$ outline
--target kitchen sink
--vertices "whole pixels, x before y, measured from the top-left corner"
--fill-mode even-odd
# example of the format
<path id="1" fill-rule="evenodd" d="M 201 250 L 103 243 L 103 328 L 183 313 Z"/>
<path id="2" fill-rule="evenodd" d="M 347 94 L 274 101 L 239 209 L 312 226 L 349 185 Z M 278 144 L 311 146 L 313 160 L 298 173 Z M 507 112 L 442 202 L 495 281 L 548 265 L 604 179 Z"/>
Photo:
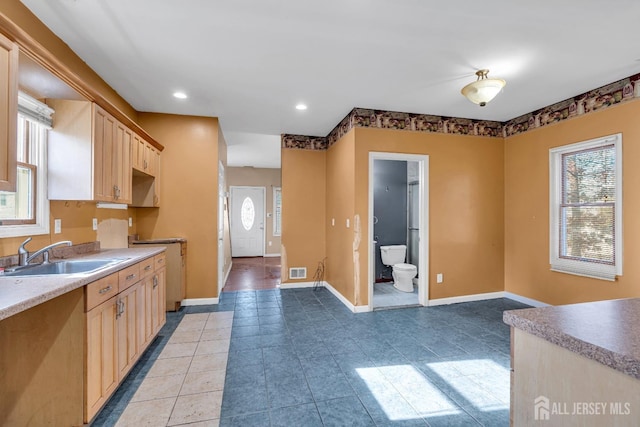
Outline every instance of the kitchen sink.
<path id="1" fill-rule="evenodd" d="M 20 267 L 13 271 L 5 272 L 4 276 L 23 276 L 46 275 L 63 275 L 85 273 L 90 273 L 117 264 L 125 259 L 120 258 L 118 259 L 90 259 L 66 260 L 44 264 L 39 264 Z"/>

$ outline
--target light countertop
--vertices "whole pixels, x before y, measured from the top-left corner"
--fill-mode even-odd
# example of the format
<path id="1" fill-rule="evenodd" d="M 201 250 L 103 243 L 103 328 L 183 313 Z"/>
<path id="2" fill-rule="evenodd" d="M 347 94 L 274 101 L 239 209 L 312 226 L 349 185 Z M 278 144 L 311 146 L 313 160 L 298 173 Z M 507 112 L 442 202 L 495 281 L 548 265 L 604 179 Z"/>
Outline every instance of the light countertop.
<path id="1" fill-rule="evenodd" d="M 634 298 L 538 308 L 506 311 L 503 316 L 504 323 L 546 340 L 561 347 L 603 364 L 640 380 L 640 298 Z"/>
<path id="2" fill-rule="evenodd" d="M 164 251 L 163 247 L 146 247 L 142 246 L 137 248 L 103 250 L 78 257 L 73 259 L 112 259 L 117 258 L 123 261 L 92 273 L 80 273 L 65 275 L 28 276 L 0 276 L 0 320 L 7 318 L 83 286 Z"/>

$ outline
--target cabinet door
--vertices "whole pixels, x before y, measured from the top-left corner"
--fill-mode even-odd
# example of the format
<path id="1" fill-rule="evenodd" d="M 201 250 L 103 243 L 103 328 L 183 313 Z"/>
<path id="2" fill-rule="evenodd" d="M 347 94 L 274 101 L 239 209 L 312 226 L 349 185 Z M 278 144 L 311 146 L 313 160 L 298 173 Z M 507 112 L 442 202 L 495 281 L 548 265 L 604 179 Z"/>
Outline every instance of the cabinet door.
<path id="1" fill-rule="evenodd" d="M 166 319 L 166 268 L 163 267 L 155 272 L 153 277 L 152 292 L 152 323 L 153 335 L 157 334 L 165 323 Z"/>
<path id="2" fill-rule="evenodd" d="M 140 138 L 137 134 L 134 134 L 132 144 L 132 168 L 136 169 L 140 171 L 144 171 L 145 141 Z"/>
<path id="3" fill-rule="evenodd" d="M 116 133 L 113 153 L 112 174 L 115 192 L 114 197 L 115 201 L 119 203 L 131 203 L 132 199 L 132 188 L 131 190 L 132 174 L 131 157 L 132 131 L 122 124 L 116 121 Z"/>
<path id="4" fill-rule="evenodd" d="M 113 179 L 114 145 L 116 125 L 116 120 L 110 115 L 99 107 L 95 105 L 94 120 L 94 179 L 94 199 L 97 201 L 114 201 L 115 191 L 115 183 Z"/>
<path id="5" fill-rule="evenodd" d="M 85 313 L 85 320 L 86 324 L 85 333 L 86 356 L 85 363 L 85 402 L 84 421 L 89 422 L 95 415 L 118 385 L 117 342 L 117 314 L 116 303 L 117 297 L 114 297 Z"/>
<path id="6" fill-rule="evenodd" d="M 137 309 L 138 305 L 138 299 L 141 298 L 140 294 L 143 290 L 139 282 L 119 294 L 117 303 L 118 307 L 118 318 L 117 322 L 118 326 L 118 364 L 119 380 L 123 379 L 129 371 L 139 356 L 139 340 L 138 335 L 140 319 L 138 317 L 140 314 Z"/>
<path id="7" fill-rule="evenodd" d="M 5 37 L 0 34 L 0 191 L 16 192 L 16 156 L 18 85 L 18 46 Z"/>

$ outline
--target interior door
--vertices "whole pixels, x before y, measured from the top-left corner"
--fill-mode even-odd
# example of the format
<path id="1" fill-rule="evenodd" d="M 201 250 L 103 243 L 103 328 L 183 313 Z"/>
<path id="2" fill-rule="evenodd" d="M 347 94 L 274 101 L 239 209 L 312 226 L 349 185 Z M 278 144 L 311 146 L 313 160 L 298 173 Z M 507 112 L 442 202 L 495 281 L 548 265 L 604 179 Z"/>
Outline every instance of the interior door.
<path id="1" fill-rule="evenodd" d="M 264 187 L 231 187 L 231 215 L 230 222 L 232 253 L 233 257 L 264 256 L 264 203 L 265 191 Z"/>

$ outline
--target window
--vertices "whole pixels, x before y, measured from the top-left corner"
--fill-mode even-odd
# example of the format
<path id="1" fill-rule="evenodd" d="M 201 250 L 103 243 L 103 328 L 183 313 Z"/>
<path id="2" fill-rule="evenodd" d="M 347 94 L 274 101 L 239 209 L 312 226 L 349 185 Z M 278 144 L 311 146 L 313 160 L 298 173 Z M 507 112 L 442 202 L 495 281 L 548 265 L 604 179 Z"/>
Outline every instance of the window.
<path id="1" fill-rule="evenodd" d="M 241 208 L 241 221 L 244 228 L 247 231 L 251 230 L 254 224 L 255 218 L 255 209 L 253 201 L 248 197 L 246 197 L 243 202 Z"/>
<path id="2" fill-rule="evenodd" d="M 273 236 L 281 236 L 281 220 L 282 206 L 282 202 L 281 195 L 282 197 L 281 187 L 274 187 L 273 192 L 274 198 L 273 207 L 274 211 L 273 220 Z"/>
<path id="3" fill-rule="evenodd" d="M 15 192 L 0 192 L 0 237 L 8 237 L 41 234 L 49 233 L 49 206 L 47 198 L 46 175 L 47 132 L 51 127 L 51 116 L 53 112 L 50 108 L 25 94 L 20 93 L 17 133 L 17 183 Z"/>
<path id="4" fill-rule="evenodd" d="M 622 275 L 622 140 L 621 133 L 580 143 L 550 149 L 550 262 L 551 270 L 614 281 L 617 275 Z"/>

